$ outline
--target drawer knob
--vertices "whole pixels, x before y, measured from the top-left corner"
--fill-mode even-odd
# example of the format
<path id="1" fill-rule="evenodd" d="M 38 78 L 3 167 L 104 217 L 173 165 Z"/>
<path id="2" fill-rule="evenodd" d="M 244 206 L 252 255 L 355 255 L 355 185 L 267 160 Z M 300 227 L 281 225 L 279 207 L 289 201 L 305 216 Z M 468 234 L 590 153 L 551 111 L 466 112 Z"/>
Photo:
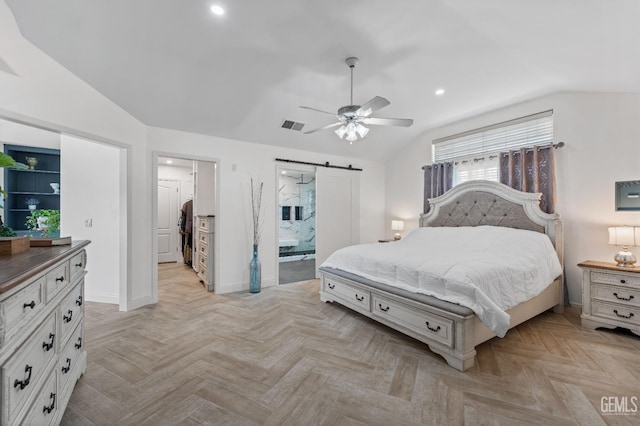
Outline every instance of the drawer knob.
<path id="1" fill-rule="evenodd" d="M 362 301 L 364 300 L 364 296 L 360 296 L 357 294 L 355 294 L 355 297 L 357 301 Z"/>
<path id="2" fill-rule="evenodd" d="M 622 314 L 618 313 L 618 311 L 614 309 L 613 312 L 619 317 L 627 319 L 632 318 L 634 315 L 635 314 L 631 312 L 627 315 Z"/>
<path id="3" fill-rule="evenodd" d="M 432 328 L 430 325 L 429 321 L 425 321 L 426 325 L 429 330 L 436 333 L 440 331 L 441 330 L 441 326 L 439 324 L 436 328 Z"/>
<path id="4" fill-rule="evenodd" d="M 625 301 L 629 301 L 633 299 L 634 299 L 634 295 L 629 295 L 629 297 L 623 297 L 619 296 L 617 292 L 614 292 L 613 294 L 617 299 Z"/>
<path id="5" fill-rule="evenodd" d="M 24 303 L 23 306 L 23 311 L 27 308 L 29 308 L 34 309 L 35 305 L 35 301 L 33 300 L 29 303 Z"/>
<path id="6" fill-rule="evenodd" d="M 386 312 L 388 311 L 390 307 L 389 306 L 383 307 L 380 302 L 378 305 L 378 306 L 381 311 Z"/>
<path id="7" fill-rule="evenodd" d="M 77 349 L 83 348 L 82 347 L 82 337 L 78 337 L 77 343 L 73 346 Z"/>
<path id="8" fill-rule="evenodd" d="M 63 316 L 63 320 L 67 323 L 71 322 L 73 316 L 73 312 L 72 310 L 68 310 L 68 314 Z"/>
<path id="9" fill-rule="evenodd" d="M 81 262 L 74 265 L 74 266 L 78 268 L 81 268 L 83 265 Z"/>
<path id="10" fill-rule="evenodd" d="M 335 285 L 330 283 L 327 284 L 330 289 L 335 289 Z"/>
<path id="11" fill-rule="evenodd" d="M 626 280 L 622 279 L 621 278 L 620 283 L 624 284 L 625 282 L 626 284 Z"/>
<path id="12" fill-rule="evenodd" d="M 52 412 L 55 408 L 56 396 L 56 394 L 51 392 L 50 397 L 51 402 L 49 406 L 44 406 L 43 409 L 43 413 L 48 414 Z"/>
<path id="13" fill-rule="evenodd" d="M 70 370 L 71 366 L 71 360 L 70 358 L 66 358 L 66 365 L 61 368 L 61 370 L 63 374 L 67 374 Z"/>
<path id="14" fill-rule="evenodd" d="M 64 276 L 63 276 L 56 278 L 55 281 L 58 282 L 64 282 L 64 278 L 65 280 Z"/>
<path id="15" fill-rule="evenodd" d="M 30 382 L 32 371 L 32 366 L 31 366 L 27 364 L 25 367 L 25 373 L 26 377 L 22 380 L 20 381 L 16 379 L 15 378 L 14 384 L 14 388 L 19 388 L 19 390 L 22 390 L 28 386 Z"/>
<path id="16" fill-rule="evenodd" d="M 49 335 L 49 342 L 43 342 L 43 349 L 47 352 L 51 350 L 53 348 L 54 344 L 55 334 L 51 333 Z"/>
<path id="17" fill-rule="evenodd" d="M 83 300 L 82 295 L 79 295 L 75 302 L 77 306 L 82 306 L 83 302 Z"/>

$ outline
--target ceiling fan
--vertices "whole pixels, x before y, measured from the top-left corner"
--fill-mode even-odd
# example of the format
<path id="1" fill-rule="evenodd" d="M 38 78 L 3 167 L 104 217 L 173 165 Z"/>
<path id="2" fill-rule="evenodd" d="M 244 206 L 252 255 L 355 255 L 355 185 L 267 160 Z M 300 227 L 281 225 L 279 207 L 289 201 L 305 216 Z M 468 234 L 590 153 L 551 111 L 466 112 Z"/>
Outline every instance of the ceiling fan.
<path id="1" fill-rule="evenodd" d="M 372 125 L 410 127 L 413 123 L 413 119 L 407 119 L 371 117 L 372 113 L 390 104 L 388 100 L 379 96 L 374 97 L 363 105 L 354 105 L 353 100 L 353 70 L 359 60 L 355 57 L 348 57 L 345 62 L 351 71 L 351 89 L 350 104 L 339 108 L 337 114 L 311 107 L 305 106 L 299 108 L 307 109 L 331 115 L 337 118 L 340 121 L 302 133 L 307 134 L 340 126 L 335 132 L 341 139 L 344 138 L 351 143 L 358 139 L 358 135 L 362 140 L 370 130 L 362 124 Z"/>

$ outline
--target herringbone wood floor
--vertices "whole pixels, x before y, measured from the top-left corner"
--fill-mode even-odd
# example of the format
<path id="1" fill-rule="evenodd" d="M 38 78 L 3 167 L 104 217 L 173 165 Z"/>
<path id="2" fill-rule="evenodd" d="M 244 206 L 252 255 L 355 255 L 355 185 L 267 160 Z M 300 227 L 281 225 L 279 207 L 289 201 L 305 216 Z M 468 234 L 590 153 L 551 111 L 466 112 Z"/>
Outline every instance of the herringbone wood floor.
<path id="1" fill-rule="evenodd" d="M 125 313 L 117 311 L 117 306 L 92 303 L 86 305 L 87 371 L 76 386 L 62 424 L 129 424 L 310 425 L 508 424 L 640 424 L 640 413 L 627 416 L 601 415 L 600 400 L 603 396 L 640 396 L 640 338 L 627 333 L 581 329 L 578 309 L 573 308 L 563 315 L 546 313 L 512 330 L 505 339 L 494 339 L 478 347 L 477 366 L 465 373 L 457 372 L 419 343 L 336 304 L 320 303 L 317 280 L 270 288 L 255 296 L 247 293 L 216 295 L 205 292 L 193 274 L 179 264 L 160 265 L 160 304 Z"/>

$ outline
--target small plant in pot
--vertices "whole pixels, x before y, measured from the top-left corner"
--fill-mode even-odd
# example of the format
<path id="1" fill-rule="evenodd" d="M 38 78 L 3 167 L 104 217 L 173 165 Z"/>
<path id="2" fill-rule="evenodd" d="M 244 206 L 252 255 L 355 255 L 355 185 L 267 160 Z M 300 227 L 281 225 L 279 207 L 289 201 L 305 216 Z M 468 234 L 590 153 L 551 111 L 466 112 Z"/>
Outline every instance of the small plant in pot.
<path id="1" fill-rule="evenodd" d="M 26 225 L 29 230 L 38 232 L 45 238 L 53 238 L 59 236 L 60 220 L 60 210 L 52 210 L 42 209 L 40 210 L 32 210 L 30 216 L 27 217 Z"/>
<path id="2" fill-rule="evenodd" d="M 34 210 L 36 209 L 38 204 L 39 204 L 39 200 L 35 198 L 29 198 L 25 200 L 25 204 L 27 204 L 29 209 L 30 210 Z"/>

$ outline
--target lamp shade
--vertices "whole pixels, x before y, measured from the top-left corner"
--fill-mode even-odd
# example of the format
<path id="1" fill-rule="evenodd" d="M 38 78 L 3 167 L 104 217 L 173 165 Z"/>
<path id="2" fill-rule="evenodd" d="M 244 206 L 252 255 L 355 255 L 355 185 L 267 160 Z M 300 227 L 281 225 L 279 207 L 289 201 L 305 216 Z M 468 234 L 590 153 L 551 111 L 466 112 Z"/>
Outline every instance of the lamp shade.
<path id="1" fill-rule="evenodd" d="M 391 225 L 391 229 L 394 231 L 400 231 L 404 230 L 404 221 L 398 220 L 392 220 Z"/>
<path id="2" fill-rule="evenodd" d="M 626 226 L 615 226 L 608 228 L 609 234 L 609 240 L 608 244 L 616 246 L 625 246 L 629 247 L 638 245 L 640 242 L 640 227 Z"/>

